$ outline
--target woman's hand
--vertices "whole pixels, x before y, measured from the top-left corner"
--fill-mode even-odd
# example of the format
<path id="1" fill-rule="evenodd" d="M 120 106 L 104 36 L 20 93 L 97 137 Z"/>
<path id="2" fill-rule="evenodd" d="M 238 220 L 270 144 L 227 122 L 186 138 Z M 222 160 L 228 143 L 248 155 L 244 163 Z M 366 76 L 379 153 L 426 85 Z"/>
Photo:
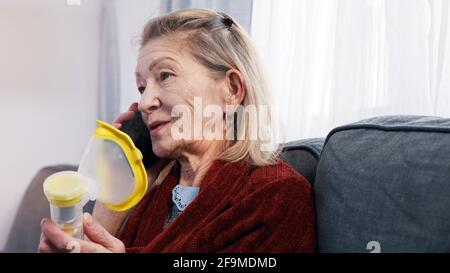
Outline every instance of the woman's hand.
<path id="1" fill-rule="evenodd" d="M 89 240 L 82 240 L 73 237 L 61 230 L 52 220 L 44 218 L 41 223 L 42 234 L 38 250 L 41 253 L 53 253 L 57 252 L 70 253 L 125 253 L 125 247 L 122 242 L 110 234 L 87 213 L 85 213 L 83 222 L 84 232 L 86 236 Z"/>
<path id="2" fill-rule="evenodd" d="M 118 129 L 120 129 L 122 125 L 122 122 L 132 119 L 134 116 L 138 111 L 138 104 L 139 103 L 135 102 L 131 104 L 127 112 L 122 113 L 120 114 L 119 115 L 113 123 L 113 126 L 117 128 Z"/>

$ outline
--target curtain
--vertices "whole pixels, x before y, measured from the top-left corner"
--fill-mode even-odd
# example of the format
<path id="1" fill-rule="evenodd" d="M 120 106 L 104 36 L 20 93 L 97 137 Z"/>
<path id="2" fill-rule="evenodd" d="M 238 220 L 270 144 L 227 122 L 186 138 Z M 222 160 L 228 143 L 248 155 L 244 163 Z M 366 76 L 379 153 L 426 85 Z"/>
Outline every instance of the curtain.
<path id="1" fill-rule="evenodd" d="M 450 57 L 449 28 L 449 2 L 445 0 L 288 0 L 281 1 L 267 0 L 265 1 L 254 1 L 251 28 L 252 37 L 268 67 L 268 74 L 271 79 L 274 102 L 278 106 L 281 123 L 280 131 L 284 133 L 283 141 L 312 137 L 324 137 L 334 127 L 373 116 L 401 114 L 408 115 L 431 115 L 450 116 L 450 75 L 449 67 Z"/>
<path id="2" fill-rule="evenodd" d="M 120 100 L 120 55 L 118 37 L 117 32 L 116 1 L 104 1 L 102 3 L 101 30 L 100 46 L 99 77 L 98 106 L 98 118 L 107 122 L 112 122 L 119 112 Z"/>

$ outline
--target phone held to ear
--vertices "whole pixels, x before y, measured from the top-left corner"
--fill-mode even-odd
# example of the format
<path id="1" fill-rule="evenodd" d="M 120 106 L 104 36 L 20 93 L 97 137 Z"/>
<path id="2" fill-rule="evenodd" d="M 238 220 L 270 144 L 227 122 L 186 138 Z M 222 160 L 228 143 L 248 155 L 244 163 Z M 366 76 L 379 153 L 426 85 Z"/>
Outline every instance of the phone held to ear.
<path id="1" fill-rule="evenodd" d="M 149 168 L 158 158 L 153 152 L 152 147 L 151 138 L 148 127 L 143 120 L 142 116 L 140 112 L 136 112 L 133 119 L 123 122 L 120 130 L 130 136 L 135 145 L 141 152 L 143 156 L 143 163 L 145 168 Z"/>

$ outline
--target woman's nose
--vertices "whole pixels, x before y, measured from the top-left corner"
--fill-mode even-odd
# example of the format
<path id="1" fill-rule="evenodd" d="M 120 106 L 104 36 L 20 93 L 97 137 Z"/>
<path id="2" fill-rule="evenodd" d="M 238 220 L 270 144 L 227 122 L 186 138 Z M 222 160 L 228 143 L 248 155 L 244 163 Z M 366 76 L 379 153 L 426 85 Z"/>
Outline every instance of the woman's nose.
<path id="1" fill-rule="evenodd" d="M 162 106 L 161 105 L 161 102 L 159 98 L 158 93 L 150 88 L 151 87 L 147 86 L 141 97 L 139 104 L 138 109 L 141 112 L 148 113 L 148 114 Z"/>

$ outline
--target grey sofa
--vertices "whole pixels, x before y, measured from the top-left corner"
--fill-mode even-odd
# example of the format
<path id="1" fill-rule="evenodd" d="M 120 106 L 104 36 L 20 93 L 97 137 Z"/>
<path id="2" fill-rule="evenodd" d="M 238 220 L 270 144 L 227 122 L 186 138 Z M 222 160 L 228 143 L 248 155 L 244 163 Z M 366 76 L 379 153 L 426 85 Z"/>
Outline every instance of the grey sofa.
<path id="1" fill-rule="evenodd" d="M 370 252 L 368 250 L 386 252 L 450 252 L 450 119 L 434 117 L 402 116 L 375 117 L 374 118 L 334 129 L 327 136 L 317 167 L 314 189 L 318 224 L 319 248 L 320 252 Z"/>
<path id="2" fill-rule="evenodd" d="M 286 143 L 283 148 L 282 158 L 290 164 L 312 184 L 314 192 L 317 219 L 318 247 L 319 252 L 450 252 L 450 119 L 434 117 L 404 116 L 388 116 L 370 119 L 337 128 L 331 131 L 326 138 L 309 139 Z M 76 166 L 55 166 L 42 169 L 33 180 L 24 198 L 12 228 L 5 252 L 35 252 L 40 232 L 39 223 L 41 218 L 48 215 L 48 203 L 42 193 L 42 182 L 49 174 L 62 170 L 74 170 Z M 93 203 L 86 206 L 86 211 L 92 211 Z"/>

